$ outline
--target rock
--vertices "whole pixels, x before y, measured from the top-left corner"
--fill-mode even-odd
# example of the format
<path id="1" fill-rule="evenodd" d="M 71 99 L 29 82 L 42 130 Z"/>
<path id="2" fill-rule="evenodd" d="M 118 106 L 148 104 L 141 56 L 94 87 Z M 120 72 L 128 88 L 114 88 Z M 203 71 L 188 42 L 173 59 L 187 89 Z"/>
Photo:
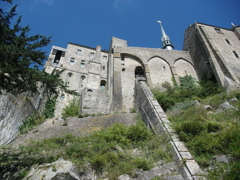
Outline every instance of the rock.
<path id="1" fill-rule="evenodd" d="M 233 102 L 237 102 L 239 100 L 235 97 L 233 98 L 232 98 L 228 101 Z"/>
<path id="2" fill-rule="evenodd" d="M 118 180 L 131 180 L 133 179 L 128 176 L 130 175 L 124 174 L 120 176 L 119 175 Z"/>
<path id="3" fill-rule="evenodd" d="M 133 156 L 138 156 L 142 155 L 142 153 L 139 149 L 138 151 L 138 148 L 134 148 L 136 149 L 129 150 L 128 153 L 129 153 Z"/>
<path id="4" fill-rule="evenodd" d="M 120 146 L 116 145 L 116 150 L 123 153 L 124 152 L 122 148 Z"/>
<path id="5" fill-rule="evenodd" d="M 55 162 L 48 164 L 40 165 L 36 168 L 32 168 L 27 177 L 26 177 L 22 180 L 80 180 L 78 173 L 76 169 L 70 161 L 65 161 L 64 159 L 60 158 Z"/>
<path id="6" fill-rule="evenodd" d="M 96 175 L 94 170 L 91 168 L 91 164 L 89 162 L 83 165 L 85 166 L 79 170 L 79 173 L 82 180 L 95 180 L 97 179 L 97 175 Z M 104 172 L 104 176 L 106 173 L 107 172 Z"/>
<path id="7" fill-rule="evenodd" d="M 214 156 L 214 158 L 216 161 L 217 162 L 223 162 L 228 164 L 231 160 L 231 157 L 224 155 L 216 155 L 218 156 Z"/>
<path id="8" fill-rule="evenodd" d="M 213 108 L 209 105 L 205 105 L 202 107 L 208 111 L 213 110 Z"/>
<path id="9" fill-rule="evenodd" d="M 229 101 L 228 103 L 227 101 L 219 105 L 219 108 L 223 109 L 227 109 L 234 108 L 230 103 L 229 105 Z"/>
<path id="10" fill-rule="evenodd" d="M 56 119 L 53 121 L 54 126 L 63 126 L 65 122 L 64 119 L 60 118 Z"/>

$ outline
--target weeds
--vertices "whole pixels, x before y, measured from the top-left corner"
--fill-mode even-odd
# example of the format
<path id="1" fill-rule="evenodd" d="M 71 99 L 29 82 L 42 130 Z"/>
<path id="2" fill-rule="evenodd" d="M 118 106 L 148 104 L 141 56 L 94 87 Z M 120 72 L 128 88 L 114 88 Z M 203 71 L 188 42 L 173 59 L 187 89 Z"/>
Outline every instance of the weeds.
<path id="1" fill-rule="evenodd" d="M 22 134 L 26 133 L 31 130 L 36 126 L 42 123 L 42 122 L 46 119 L 41 116 L 36 114 L 33 114 L 31 115 L 26 119 L 24 120 L 22 125 L 19 128 L 20 133 Z"/>
<path id="2" fill-rule="evenodd" d="M 79 114 L 80 110 L 80 100 L 78 98 L 74 98 L 67 107 L 64 108 L 62 114 L 63 119 L 66 119 L 66 117 L 75 117 L 76 115 L 76 118 Z"/>
<path id="3" fill-rule="evenodd" d="M 45 118 L 50 118 L 54 117 L 55 106 L 56 104 L 57 96 L 52 97 L 54 98 L 48 98 L 48 99 L 45 104 L 45 109 L 44 107 L 43 113 L 42 113 Z"/>

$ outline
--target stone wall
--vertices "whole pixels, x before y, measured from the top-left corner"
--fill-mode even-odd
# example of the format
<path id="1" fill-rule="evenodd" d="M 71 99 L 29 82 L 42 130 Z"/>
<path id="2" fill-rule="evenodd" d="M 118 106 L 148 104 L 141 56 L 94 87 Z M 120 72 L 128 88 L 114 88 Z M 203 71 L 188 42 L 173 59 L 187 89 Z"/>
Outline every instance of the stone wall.
<path id="1" fill-rule="evenodd" d="M 23 93 L 17 96 L 11 95 L 13 94 L 6 94 L 8 93 L 0 95 L 0 145 L 7 144 L 14 140 L 17 136 L 19 132 L 19 126 L 22 125 L 24 120 L 32 113 L 38 109 L 42 108 L 41 103 L 42 105 L 43 100 L 40 95 L 36 95 L 33 97 L 26 93 Z"/>
<path id="2" fill-rule="evenodd" d="M 239 39 L 233 31 L 229 29 L 221 28 L 209 25 L 198 23 L 196 23 L 188 28 L 185 33 L 184 46 L 184 50 L 188 50 L 193 60 L 199 79 L 201 79 L 205 74 L 209 78 L 215 78 L 219 85 L 227 89 L 234 87 L 239 86 L 239 82 L 240 64 L 239 58 L 240 50 L 239 52 L 240 44 Z"/>
<path id="3" fill-rule="evenodd" d="M 136 107 L 138 111 L 141 115 L 143 120 L 148 127 L 152 128 L 155 133 L 165 135 L 171 139 L 170 144 L 172 145 L 172 149 L 175 156 L 175 159 L 179 165 L 179 169 L 181 173 L 186 180 L 198 179 L 202 172 L 199 166 L 195 161 L 188 150 L 187 149 L 182 142 L 178 139 L 176 134 L 172 128 L 170 126 L 170 122 L 159 104 L 144 81 L 137 81 L 136 79 L 135 84 L 135 95 Z"/>
<path id="4" fill-rule="evenodd" d="M 81 97 L 81 113 L 84 114 L 97 114 L 99 113 L 104 114 L 108 114 L 109 112 L 110 106 L 110 102 L 109 104 L 110 99 L 106 90 L 97 90 L 85 88 L 82 92 Z"/>

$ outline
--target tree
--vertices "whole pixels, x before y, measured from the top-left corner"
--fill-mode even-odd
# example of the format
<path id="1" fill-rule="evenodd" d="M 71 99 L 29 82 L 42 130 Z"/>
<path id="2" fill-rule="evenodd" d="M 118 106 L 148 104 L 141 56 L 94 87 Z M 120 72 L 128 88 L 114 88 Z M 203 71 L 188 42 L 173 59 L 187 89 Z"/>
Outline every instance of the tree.
<path id="1" fill-rule="evenodd" d="M 28 92 L 35 93 L 39 91 L 39 88 L 45 88 L 45 90 L 48 94 L 57 93 L 59 89 L 68 93 L 73 94 L 78 94 L 74 91 L 68 90 L 66 85 L 64 83 L 60 78 L 60 75 L 55 73 L 49 74 L 44 71 L 39 71 L 39 66 L 42 66 L 44 61 L 46 58 L 45 52 L 41 52 L 41 48 L 49 44 L 51 37 L 41 36 L 43 35 L 37 35 L 29 36 L 29 32 L 30 30 L 29 26 L 23 27 L 20 26 L 21 16 L 19 17 L 14 25 L 11 24 L 12 18 L 16 16 L 16 9 L 17 5 L 15 4 L 9 12 L 5 12 L 0 8 L 0 72 L 0 93 L 7 92 L 17 94 L 24 92 Z M 6 1 L 11 4 L 13 0 L 1 0 Z"/>

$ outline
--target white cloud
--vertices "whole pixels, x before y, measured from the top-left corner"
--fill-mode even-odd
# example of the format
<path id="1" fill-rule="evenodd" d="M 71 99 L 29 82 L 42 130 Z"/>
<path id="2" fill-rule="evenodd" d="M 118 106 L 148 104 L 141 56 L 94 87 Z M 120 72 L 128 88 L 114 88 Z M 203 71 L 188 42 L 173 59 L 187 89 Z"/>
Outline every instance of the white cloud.
<path id="1" fill-rule="evenodd" d="M 54 0 L 34 0 L 34 2 L 32 6 L 31 5 L 31 10 L 33 10 L 33 8 L 38 4 L 36 3 L 43 2 L 45 3 L 49 6 L 54 4 Z"/>
<path id="2" fill-rule="evenodd" d="M 115 10 L 120 11 L 118 12 L 123 12 L 124 9 L 130 6 L 131 6 L 132 2 L 132 0 L 115 0 L 114 5 Z"/>

